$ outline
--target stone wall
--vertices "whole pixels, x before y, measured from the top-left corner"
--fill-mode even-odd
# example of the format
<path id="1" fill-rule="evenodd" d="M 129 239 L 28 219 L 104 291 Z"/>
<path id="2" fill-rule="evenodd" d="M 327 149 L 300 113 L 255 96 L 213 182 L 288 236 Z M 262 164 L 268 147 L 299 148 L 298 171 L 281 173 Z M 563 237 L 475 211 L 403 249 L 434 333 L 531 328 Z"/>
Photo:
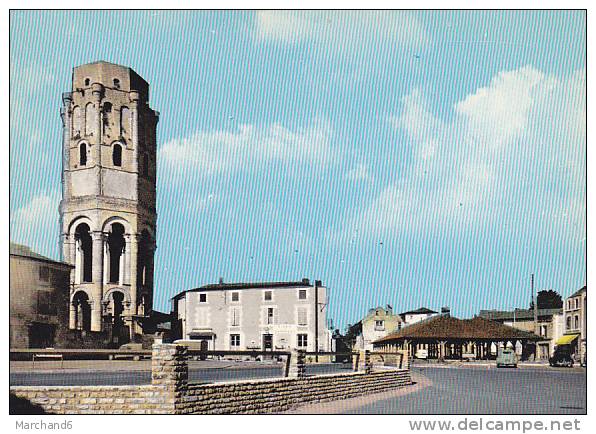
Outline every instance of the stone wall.
<path id="1" fill-rule="evenodd" d="M 44 387 L 36 386 L 10 387 L 10 393 L 16 397 L 25 399 L 27 401 L 18 400 L 18 404 L 13 405 L 11 400 L 10 414 L 30 414 L 27 407 L 40 406 L 46 413 L 63 414 L 160 414 L 173 413 L 174 406 L 173 399 L 158 388 L 152 385 L 137 386 L 62 386 Z"/>
<path id="2" fill-rule="evenodd" d="M 225 414 L 278 413 L 302 404 L 337 400 L 374 393 L 405 386 L 411 384 L 410 372 L 405 370 L 389 370 L 367 374 L 359 372 L 346 374 L 322 375 L 314 377 L 243 381 L 239 382 L 208 385 L 190 385 L 181 403 L 177 404 L 177 412 L 181 414 Z"/>
<path id="3" fill-rule="evenodd" d="M 335 400 L 374 393 L 411 384 L 410 371 L 406 369 L 380 368 L 376 371 L 369 368 L 361 371 L 344 374 L 321 375 L 310 377 L 304 377 L 304 355 L 293 352 L 288 378 L 252 380 L 210 384 L 188 384 L 188 369 L 186 347 L 170 344 L 157 344 L 153 346 L 152 361 L 152 385 L 134 386 L 92 386 L 10 387 L 11 402 L 19 402 L 21 407 L 11 405 L 11 414 L 26 412 L 26 403 L 40 407 L 48 413 L 77 414 L 85 413 L 106 414 L 224 414 L 257 413 L 275 413 L 284 411 L 301 404 Z"/>

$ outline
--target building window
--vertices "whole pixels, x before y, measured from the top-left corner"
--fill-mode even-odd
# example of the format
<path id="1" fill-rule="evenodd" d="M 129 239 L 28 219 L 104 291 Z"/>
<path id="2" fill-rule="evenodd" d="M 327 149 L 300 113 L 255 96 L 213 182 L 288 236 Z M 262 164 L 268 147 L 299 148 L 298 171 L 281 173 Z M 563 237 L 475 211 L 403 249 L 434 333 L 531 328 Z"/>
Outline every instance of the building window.
<path id="1" fill-rule="evenodd" d="M 579 316 L 577 315 L 575 315 L 574 320 L 574 329 L 579 329 Z"/>
<path id="2" fill-rule="evenodd" d="M 230 347 L 235 348 L 239 348 L 240 346 L 240 335 L 238 334 L 231 334 L 230 337 Z"/>
<path id="3" fill-rule="evenodd" d="M 303 326 L 307 325 L 307 309 L 305 308 L 298 308 L 297 312 L 298 316 L 297 321 L 298 325 Z"/>
<path id="4" fill-rule="evenodd" d="M 384 322 L 384 320 L 376 320 L 375 323 L 375 330 L 380 331 L 386 330 L 385 329 Z"/>
<path id="5" fill-rule="evenodd" d="M 46 266 L 41 266 L 39 269 L 39 277 L 40 281 L 45 282 L 49 282 L 49 268 Z"/>
<path id="6" fill-rule="evenodd" d="M 306 289 L 300 289 L 298 292 L 298 298 L 301 300 L 306 300 L 307 298 L 307 293 Z"/>
<path id="7" fill-rule="evenodd" d="M 540 335 L 544 337 L 547 337 L 547 325 L 541 325 L 540 328 Z"/>
<path id="8" fill-rule="evenodd" d="M 308 335 L 306 334 L 298 334 L 297 337 L 297 347 L 302 348 L 306 348 L 308 344 Z"/>
<path id="9" fill-rule="evenodd" d="M 272 299 L 272 291 L 265 291 L 264 294 L 264 300 L 267 301 L 271 301 Z"/>
<path id="10" fill-rule="evenodd" d="M 231 297 L 231 301 L 234 302 L 238 302 L 239 300 L 239 293 L 237 292 L 232 292 Z"/>
<path id="11" fill-rule="evenodd" d="M 578 309 L 579 307 L 579 298 L 576 298 L 575 301 L 575 308 Z"/>
<path id="12" fill-rule="evenodd" d="M 116 78 L 114 78 L 113 81 L 114 87 L 117 89 L 121 88 L 120 87 L 120 80 Z"/>
<path id="13" fill-rule="evenodd" d="M 85 82 L 85 86 L 89 86 L 90 84 L 90 80 L 89 78 L 85 78 L 84 84 Z"/>
<path id="14" fill-rule="evenodd" d="M 239 326 L 240 324 L 240 312 L 238 308 L 233 308 L 231 312 L 231 325 L 234 326 Z"/>
<path id="15" fill-rule="evenodd" d="M 36 294 L 38 295 L 37 304 L 37 310 L 38 314 L 47 315 L 55 315 L 57 312 L 56 306 L 51 302 L 51 293 L 47 291 L 40 291 Z"/>
<path id="16" fill-rule="evenodd" d="M 569 330 L 571 329 L 571 318 L 569 315 L 566 319 L 566 329 Z"/>
<path id="17" fill-rule="evenodd" d="M 274 324 L 274 309 L 272 308 L 268 308 L 267 311 L 267 324 L 272 325 L 270 324 Z"/>
<path id="18" fill-rule="evenodd" d="M 113 149 L 113 156 L 112 154 L 113 161 L 113 165 L 117 167 L 121 167 L 122 165 L 122 146 L 119 144 L 114 144 Z"/>
<path id="19" fill-rule="evenodd" d="M 81 144 L 79 148 L 79 165 L 82 166 L 86 166 L 87 162 L 87 148 L 86 143 L 81 143 Z"/>
<path id="20" fill-rule="evenodd" d="M 199 302 L 202 303 L 207 303 L 207 295 L 206 293 L 202 293 L 200 294 L 199 295 Z"/>

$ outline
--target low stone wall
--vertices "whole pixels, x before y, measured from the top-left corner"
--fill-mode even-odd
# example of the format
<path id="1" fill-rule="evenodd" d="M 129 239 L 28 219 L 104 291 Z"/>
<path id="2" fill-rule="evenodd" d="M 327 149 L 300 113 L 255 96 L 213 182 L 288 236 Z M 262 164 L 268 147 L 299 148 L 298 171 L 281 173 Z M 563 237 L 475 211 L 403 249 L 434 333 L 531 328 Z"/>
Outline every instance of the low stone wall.
<path id="1" fill-rule="evenodd" d="M 30 414 L 29 408 L 40 406 L 46 413 L 63 414 L 165 414 L 174 412 L 174 398 L 167 395 L 161 388 L 151 385 L 141 386 L 66 386 L 44 387 L 35 386 L 11 387 L 10 393 L 20 399 L 13 399 L 11 403 L 10 414 Z"/>
<path id="2" fill-rule="evenodd" d="M 285 411 L 296 405 L 340 399 L 374 393 L 411 384 L 410 369 L 381 369 L 373 372 L 368 353 L 363 356 L 358 372 L 304 377 L 304 355 L 293 352 L 288 377 L 284 378 L 240 381 L 214 384 L 188 384 L 188 367 L 185 347 L 171 344 L 155 344 L 152 350 L 152 384 L 141 386 L 96 386 L 10 387 L 11 399 L 11 413 L 27 414 L 26 407 L 39 408 L 48 413 L 73 414 L 91 413 L 98 414 L 214 414 L 273 413 Z"/>
<path id="3" fill-rule="evenodd" d="M 323 375 L 313 377 L 274 379 L 207 385 L 189 385 L 186 393 L 177 405 L 177 413 L 186 414 L 237 414 L 276 413 L 284 411 L 301 404 L 329 401 L 369 394 L 405 386 L 411 384 L 410 370 L 388 370 L 368 374 L 361 372 L 345 374 Z"/>

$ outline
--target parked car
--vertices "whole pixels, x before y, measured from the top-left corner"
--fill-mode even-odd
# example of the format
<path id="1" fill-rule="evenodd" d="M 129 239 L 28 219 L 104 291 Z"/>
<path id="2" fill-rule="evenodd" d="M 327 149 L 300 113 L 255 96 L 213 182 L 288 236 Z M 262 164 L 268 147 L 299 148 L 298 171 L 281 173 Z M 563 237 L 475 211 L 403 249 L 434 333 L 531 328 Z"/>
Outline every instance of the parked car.
<path id="1" fill-rule="evenodd" d="M 464 361 L 472 361 L 476 360 L 476 354 L 474 353 L 464 353 L 461 355 L 461 359 Z"/>
<path id="2" fill-rule="evenodd" d="M 517 368 L 517 362 L 518 364 L 517 356 L 514 350 L 509 348 L 505 348 L 500 351 L 497 356 L 496 363 L 496 367 L 512 367 Z"/>
<path id="3" fill-rule="evenodd" d="M 415 358 L 420 359 L 427 359 L 428 357 L 428 351 L 425 349 L 418 349 L 415 354 Z"/>
<path id="4" fill-rule="evenodd" d="M 556 346 L 553 356 L 549 358 L 549 362 L 550 366 L 558 366 L 573 367 L 574 363 L 573 356 L 571 351 L 569 347 L 565 345 Z"/>

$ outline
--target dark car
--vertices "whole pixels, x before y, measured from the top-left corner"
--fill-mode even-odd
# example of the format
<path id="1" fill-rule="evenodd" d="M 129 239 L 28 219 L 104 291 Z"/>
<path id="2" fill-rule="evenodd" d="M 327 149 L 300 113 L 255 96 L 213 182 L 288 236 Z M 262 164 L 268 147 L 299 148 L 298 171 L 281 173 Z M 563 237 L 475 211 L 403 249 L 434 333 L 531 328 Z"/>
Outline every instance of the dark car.
<path id="1" fill-rule="evenodd" d="M 573 357 L 571 351 L 567 348 L 563 346 L 559 347 L 556 347 L 553 356 L 549 358 L 549 362 L 550 366 L 558 366 L 573 367 L 574 362 Z"/>

